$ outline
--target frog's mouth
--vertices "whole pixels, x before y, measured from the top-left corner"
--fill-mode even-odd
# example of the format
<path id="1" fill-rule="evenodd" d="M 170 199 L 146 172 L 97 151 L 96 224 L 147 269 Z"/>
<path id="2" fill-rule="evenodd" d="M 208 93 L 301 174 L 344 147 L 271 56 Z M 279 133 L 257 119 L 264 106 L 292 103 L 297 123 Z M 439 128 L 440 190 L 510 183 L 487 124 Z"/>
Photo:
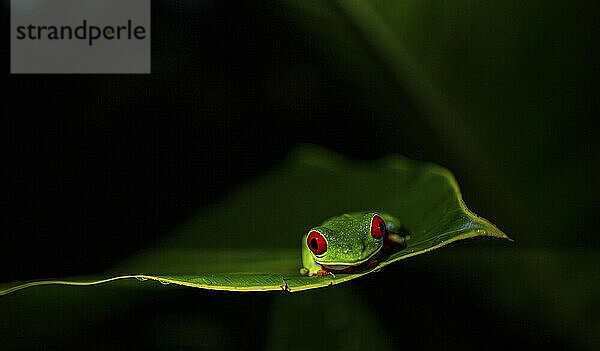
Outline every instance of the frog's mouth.
<path id="1" fill-rule="evenodd" d="M 347 269 L 351 267 L 355 267 L 356 266 L 346 265 L 323 265 L 327 270 L 334 271 L 339 271 Z"/>
<path id="2" fill-rule="evenodd" d="M 355 265 L 322 265 L 322 268 L 326 271 L 333 273 L 352 273 L 362 269 L 371 267 L 377 264 L 377 260 L 373 258 L 370 258 L 365 261 L 363 261 L 359 264 Z"/>
<path id="3" fill-rule="evenodd" d="M 356 262 L 348 263 L 323 263 L 316 261 L 314 261 L 328 271 L 335 272 L 348 272 L 365 265 L 369 265 L 372 261 L 373 257 L 379 253 L 381 249 L 377 249 L 379 250 L 374 251 L 371 255 L 364 259 Z"/>

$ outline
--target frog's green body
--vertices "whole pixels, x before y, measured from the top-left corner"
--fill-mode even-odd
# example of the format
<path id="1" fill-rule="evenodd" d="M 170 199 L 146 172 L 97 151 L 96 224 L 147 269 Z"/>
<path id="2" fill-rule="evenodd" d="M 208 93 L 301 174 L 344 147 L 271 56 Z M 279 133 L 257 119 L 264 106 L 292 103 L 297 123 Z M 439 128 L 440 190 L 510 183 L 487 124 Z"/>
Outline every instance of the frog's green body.
<path id="1" fill-rule="evenodd" d="M 315 274 L 321 275 L 344 270 L 358 266 L 368 261 L 380 252 L 387 240 L 402 241 L 405 240 L 397 235 L 401 228 L 401 222 L 390 214 L 370 212 L 357 212 L 333 217 L 325 221 L 322 225 L 312 228 L 309 232 L 318 231 L 325 239 L 327 248 L 324 253 L 317 255 L 309 248 L 307 240 L 309 234 L 304 235 L 302 241 L 302 258 L 303 268 L 300 270 L 302 274 L 311 276 Z M 385 221 L 385 236 L 376 239 L 372 234 L 372 222 L 377 215 Z"/>

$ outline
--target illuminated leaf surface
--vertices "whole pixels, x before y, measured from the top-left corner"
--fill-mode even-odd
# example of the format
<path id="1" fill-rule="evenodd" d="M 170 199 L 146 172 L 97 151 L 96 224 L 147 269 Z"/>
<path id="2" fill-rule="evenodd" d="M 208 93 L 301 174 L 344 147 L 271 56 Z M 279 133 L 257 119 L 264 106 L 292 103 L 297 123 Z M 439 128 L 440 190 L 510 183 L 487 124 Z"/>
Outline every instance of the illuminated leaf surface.
<path id="1" fill-rule="evenodd" d="M 107 273 L 108 278 L 97 278 L 33 282 L 4 288 L 0 294 L 5 294 L 25 287 L 49 284 L 91 285 L 121 279 L 155 280 L 165 284 L 174 284 L 207 289 L 242 291 L 286 290 L 292 292 L 338 284 L 376 271 L 393 262 L 433 250 L 458 240 L 479 236 L 487 236 L 509 239 L 506 235 L 489 222 L 475 215 L 466 208 L 455 180 L 449 171 L 436 165 L 408 160 L 398 156 L 393 156 L 374 162 L 349 161 L 329 151 L 311 146 L 305 146 L 298 149 L 280 166 L 265 176 L 241 188 L 218 206 L 203 211 L 154 248 L 149 248 Z M 412 235 L 406 247 L 370 269 L 352 274 L 338 274 L 334 277 L 308 277 L 300 275 L 300 238 L 311 227 L 334 215 L 361 210 L 384 211 L 397 216 Z"/>

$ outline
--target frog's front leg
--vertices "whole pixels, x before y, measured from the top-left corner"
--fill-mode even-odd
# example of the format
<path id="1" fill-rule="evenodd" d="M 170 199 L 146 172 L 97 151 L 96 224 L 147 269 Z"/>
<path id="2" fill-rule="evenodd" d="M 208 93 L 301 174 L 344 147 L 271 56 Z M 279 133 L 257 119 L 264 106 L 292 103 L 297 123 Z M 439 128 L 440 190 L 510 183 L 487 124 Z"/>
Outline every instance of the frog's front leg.
<path id="1" fill-rule="evenodd" d="M 306 235 L 303 239 L 302 252 L 302 263 L 303 267 L 300 270 L 300 274 L 309 276 L 318 275 L 320 271 L 324 271 L 322 266 L 315 262 L 307 246 L 304 244 L 306 240 Z"/>
<path id="2" fill-rule="evenodd" d="M 402 248 L 406 246 L 406 241 L 410 239 L 410 237 L 401 223 L 397 218 L 391 215 L 383 213 L 382 216 L 384 219 L 386 224 L 387 234 L 384 240 L 383 251 L 385 252 L 394 249 Z"/>
<path id="3" fill-rule="evenodd" d="M 410 236 L 402 236 L 398 234 L 394 233 L 388 233 L 384 239 L 383 246 L 381 251 L 384 253 L 388 253 L 397 251 L 402 249 L 406 247 L 406 241 Z"/>
<path id="4" fill-rule="evenodd" d="M 410 238 L 410 236 L 402 236 L 398 234 L 394 233 L 389 233 L 386 238 L 386 240 L 393 244 L 401 246 L 403 246 L 406 244 L 406 240 Z"/>
<path id="5" fill-rule="evenodd" d="M 315 262 L 308 248 L 304 244 L 302 247 L 302 262 L 303 266 L 300 270 L 300 274 L 310 276 L 316 275 L 320 277 L 329 276 L 335 277 L 334 273 L 327 270 L 321 265 Z"/>

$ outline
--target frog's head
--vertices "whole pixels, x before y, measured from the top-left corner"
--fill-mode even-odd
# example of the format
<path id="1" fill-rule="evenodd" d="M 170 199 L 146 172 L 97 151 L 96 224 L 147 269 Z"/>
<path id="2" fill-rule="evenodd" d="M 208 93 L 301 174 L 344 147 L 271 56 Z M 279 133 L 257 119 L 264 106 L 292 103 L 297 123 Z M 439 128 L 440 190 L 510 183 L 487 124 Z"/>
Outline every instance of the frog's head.
<path id="1" fill-rule="evenodd" d="M 384 237 L 386 233 L 386 225 L 383 219 L 376 212 L 352 215 L 347 214 L 330 219 L 321 225 L 310 230 L 306 237 L 306 244 L 311 252 L 315 262 L 331 270 L 341 270 L 352 266 L 356 266 L 365 262 L 375 255 L 382 248 Z"/>

